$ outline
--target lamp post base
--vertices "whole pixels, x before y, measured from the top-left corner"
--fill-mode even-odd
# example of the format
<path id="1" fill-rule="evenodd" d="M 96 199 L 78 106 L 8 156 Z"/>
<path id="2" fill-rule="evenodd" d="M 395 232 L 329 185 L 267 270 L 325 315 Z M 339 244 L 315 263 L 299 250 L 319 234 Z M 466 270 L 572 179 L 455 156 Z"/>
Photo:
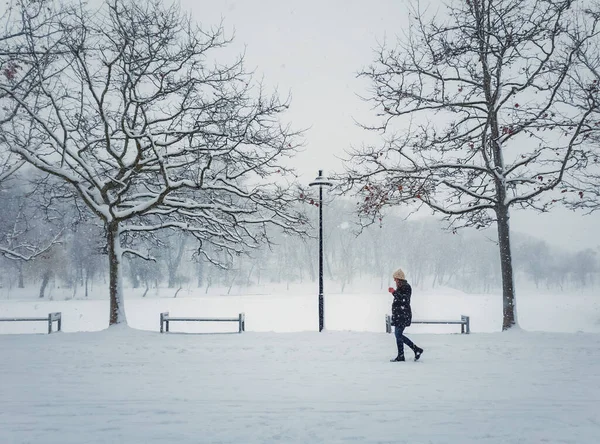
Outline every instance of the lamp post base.
<path id="1" fill-rule="evenodd" d="M 324 298 L 323 294 L 319 294 L 319 332 L 320 332 L 325 328 L 324 321 Z"/>

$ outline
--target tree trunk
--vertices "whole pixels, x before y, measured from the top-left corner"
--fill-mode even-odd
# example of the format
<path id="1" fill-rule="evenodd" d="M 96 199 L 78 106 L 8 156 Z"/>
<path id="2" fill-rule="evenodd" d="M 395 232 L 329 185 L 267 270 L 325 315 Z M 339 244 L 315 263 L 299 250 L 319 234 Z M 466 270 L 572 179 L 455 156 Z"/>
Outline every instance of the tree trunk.
<path id="1" fill-rule="evenodd" d="M 202 287 L 204 271 L 204 263 L 200 256 L 199 258 L 198 256 L 197 267 L 197 287 L 200 288 Z"/>
<path id="2" fill-rule="evenodd" d="M 130 270 L 130 277 L 132 284 L 132 288 L 136 289 L 140 287 L 140 280 L 138 271 L 138 267 L 135 263 L 133 259 L 129 262 L 130 266 L 129 268 Z"/>
<path id="3" fill-rule="evenodd" d="M 254 270 L 256 263 L 257 262 L 253 261 L 252 265 L 249 271 L 248 272 L 246 280 L 246 287 L 249 287 L 251 284 L 251 279 L 252 273 Z"/>
<path id="4" fill-rule="evenodd" d="M 78 284 L 83 287 L 84 285 L 84 269 L 83 264 L 82 266 L 83 261 L 80 261 L 78 262 L 79 266 L 77 266 L 77 280 L 76 285 Z"/>
<path id="5" fill-rule="evenodd" d="M 235 273 L 232 279 L 231 279 L 229 287 L 227 293 L 227 295 L 229 295 L 231 290 L 234 285 L 236 281 L 236 276 Z"/>
<path id="6" fill-rule="evenodd" d="M 261 266 L 259 265 L 257 272 L 257 285 L 260 285 L 261 281 Z M 302 271 L 301 274 L 300 282 L 302 282 Z M 301 266 L 300 269 L 301 270 L 302 270 Z"/>
<path id="7" fill-rule="evenodd" d="M 168 269 L 168 288 L 174 288 L 176 285 L 176 279 L 177 267 L 172 265 L 173 264 L 169 264 Z"/>
<path id="8" fill-rule="evenodd" d="M 110 222 L 107 227 L 107 238 L 109 262 L 109 286 L 110 298 L 109 325 L 123 324 L 127 326 L 127 322 L 125 314 L 122 287 L 122 255 L 120 243 L 120 228 L 118 222 Z"/>
<path id="9" fill-rule="evenodd" d="M 313 264 L 314 263 L 312 251 L 311 247 L 312 243 L 307 242 L 303 242 L 304 250 L 306 261 L 305 263 L 307 264 L 309 271 L 310 277 L 310 279 L 313 283 L 316 279 L 315 272 Z"/>
<path id="10" fill-rule="evenodd" d="M 503 295 L 503 323 L 502 330 L 505 331 L 517 325 L 516 304 L 515 296 L 510 238 L 509 211 L 507 207 L 499 207 L 497 214 L 498 240 L 499 244 L 501 268 Z"/>
<path id="11" fill-rule="evenodd" d="M 167 253 L 168 257 L 168 288 L 174 288 L 177 283 L 177 272 L 181 263 L 182 258 L 185 248 L 186 242 L 185 238 L 180 232 L 177 237 L 177 251 L 175 256 L 171 256 L 173 244 L 170 242 L 170 247 Z"/>
<path id="12" fill-rule="evenodd" d="M 39 298 L 43 298 L 44 297 L 45 289 L 50 279 L 51 274 L 50 270 L 46 270 L 43 275 L 40 289 Z"/>
<path id="13" fill-rule="evenodd" d="M 20 260 L 18 263 L 18 288 L 23 289 L 24 287 L 23 267 L 23 265 Z"/>

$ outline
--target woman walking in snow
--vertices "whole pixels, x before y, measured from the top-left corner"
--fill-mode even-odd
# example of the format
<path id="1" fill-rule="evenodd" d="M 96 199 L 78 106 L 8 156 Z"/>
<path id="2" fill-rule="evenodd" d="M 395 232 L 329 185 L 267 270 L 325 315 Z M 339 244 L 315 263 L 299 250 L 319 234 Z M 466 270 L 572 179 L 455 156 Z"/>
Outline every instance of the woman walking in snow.
<path id="1" fill-rule="evenodd" d="M 396 284 L 396 289 L 389 287 L 388 291 L 393 295 L 391 325 L 395 327 L 395 334 L 398 352 L 397 357 L 390 362 L 398 362 L 405 361 L 404 352 L 404 344 L 411 348 L 415 355 L 415 361 L 421 357 L 423 350 L 417 346 L 408 338 L 403 334 L 405 328 L 411 325 L 412 317 L 410 302 L 412 291 L 411 287 L 406 280 L 404 272 L 400 268 L 392 274 Z"/>

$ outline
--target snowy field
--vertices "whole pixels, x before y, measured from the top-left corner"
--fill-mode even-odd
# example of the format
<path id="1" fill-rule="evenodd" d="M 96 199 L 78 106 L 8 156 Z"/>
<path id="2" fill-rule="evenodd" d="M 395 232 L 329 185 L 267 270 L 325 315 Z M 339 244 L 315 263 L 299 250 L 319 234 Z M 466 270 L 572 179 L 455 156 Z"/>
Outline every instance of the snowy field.
<path id="1" fill-rule="evenodd" d="M 249 296 L 207 296 L 181 292 L 177 298 L 156 294 L 144 299 L 131 290 L 126 309 L 131 328 L 107 329 L 108 301 L 72 299 L 39 302 L 24 295 L 0 295 L 0 317 L 44 315 L 51 311 L 62 311 L 64 334 L 17 334 L 45 330 L 46 325 L 0 323 L 0 400 L 0 443 L 289 443 L 599 443 L 600 435 L 600 296 L 522 294 L 519 307 L 522 330 L 500 334 L 500 296 L 468 295 L 451 290 L 422 292 L 414 296 L 415 317 L 428 318 L 471 316 L 473 335 L 460 335 L 458 326 L 411 326 L 406 333 L 426 351 L 420 362 L 389 363 L 395 352 L 393 336 L 384 333 L 384 317 L 391 301 L 387 294 L 326 295 L 327 332 L 317 334 L 316 296 L 292 292 Z M 201 316 L 247 314 L 247 333 L 232 333 L 237 325 L 171 325 L 178 333 L 158 334 L 160 311 L 178 315 Z M 223 334 L 183 334 L 201 331 Z"/>

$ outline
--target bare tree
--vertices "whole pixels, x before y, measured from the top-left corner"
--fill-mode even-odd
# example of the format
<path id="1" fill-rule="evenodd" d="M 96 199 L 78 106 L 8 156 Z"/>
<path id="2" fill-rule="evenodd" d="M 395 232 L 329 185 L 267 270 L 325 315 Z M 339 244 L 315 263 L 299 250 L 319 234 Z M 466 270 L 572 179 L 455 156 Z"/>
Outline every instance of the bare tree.
<path id="1" fill-rule="evenodd" d="M 579 69 L 578 56 L 588 40 L 595 35 L 597 18 L 587 15 L 586 34 L 575 32 L 577 12 L 573 0 L 469 0 L 451 2 L 436 15 L 420 10 L 418 4 L 411 9 L 409 30 L 394 46 L 382 45 L 372 66 L 360 74 L 372 83 L 369 97 L 383 123 L 364 127 L 382 133 L 385 143 L 378 147 L 364 147 L 351 151 L 345 176 L 348 191 L 356 189 L 361 198 L 360 210 L 372 219 L 387 207 L 406 203 L 424 206 L 444 215 L 451 228 L 469 226 L 483 228 L 495 223 L 497 227 L 503 292 L 503 331 L 517 324 L 509 220 L 511 207 L 548 211 L 556 198 L 553 192 L 569 170 L 580 166 L 583 145 L 582 134 L 598 107 L 595 101 L 581 102 L 578 107 L 564 100 L 573 70 Z"/>
<path id="2" fill-rule="evenodd" d="M 11 117 L 1 122 L 2 139 L 1 145 L 36 167 L 69 183 L 92 211 L 104 223 L 109 263 L 110 324 L 126 323 L 122 286 L 122 256 L 127 253 L 142 256 L 141 252 L 121 246 L 121 236 L 169 228 L 187 231 L 203 243 L 211 243 L 217 250 L 236 254 L 267 241 L 266 226 L 272 223 L 294 233 L 304 233 L 304 216 L 289 209 L 299 194 L 292 183 L 293 171 L 284 165 L 284 160 L 297 152 L 299 134 L 281 123 L 280 116 L 289 106 L 275 95 L 267 96 L 254 83 L 239 58 L 228 64 L 219 63 L 213 53 L 229 43 L 221 27 L 201 29 L 175 6 L 164 6 L 162 1 L 138 2 L 127 0 L 110 0 L 94 11 L 82 3 L 57 23 L 57 30 L 62 30 L 54 55 L 38 62 L 35 56 L 47 45 L 27 31 L 24 40 L 38 77 L 29 90 L 10 88 L 1 83 L 2 105 L 9 108 Z"/>
<path id="3" fill-rule="evenodd" d="M 577 105 L 582 111 L 591 107 L 595 109 L 590 116 L 588 124 L 581 132 L 580 137 L 588 149 L 581 154 L 580 161 L 581 167 L 568 172 L 565 182 L 561 188 L 561 200 L 568 208 L 582 210 L 586 213 L 590 213 L 600 210 L 600 108 L 598 104 L 600 100 L 600 38 L 587 40 L 577 53 L 577 61 L 584 68 L 569 74 L 569 89 L 561 98 L 564 102 Z M 575 38 L 581 39 L 582 35 L 590 32 L 590 21 L 594 24 L 600 17 L 600 3 L 594 2 L 582 11 L 582 17 L 579 22 L 579 26 L 574 30 Z"/>

